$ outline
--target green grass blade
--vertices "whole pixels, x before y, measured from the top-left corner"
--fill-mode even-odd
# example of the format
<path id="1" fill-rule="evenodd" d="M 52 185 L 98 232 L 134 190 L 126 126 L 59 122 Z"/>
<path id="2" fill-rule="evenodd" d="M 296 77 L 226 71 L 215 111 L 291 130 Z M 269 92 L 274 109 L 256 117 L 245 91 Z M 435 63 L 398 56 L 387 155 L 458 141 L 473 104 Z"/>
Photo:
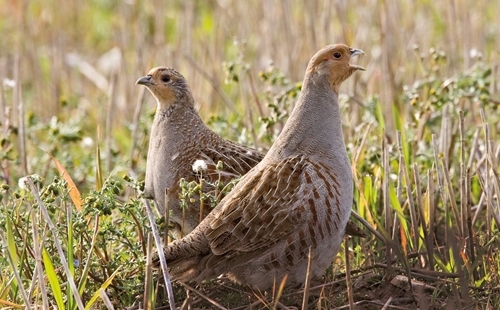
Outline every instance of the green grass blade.
<path id="1" fill-rule="evenodd" d="M 12 223 L 10 219 L 10 217 L 6 217 L 6 233 L 7 247 L 10 254 L 14 266 L 18 266 L 19 260 L 17 253 L 17 249 L 12 229 Z M 14 278 L 12 282 L 10 287 L 11 291 L 16 292 L 18 291 L 18 286 L 17 279 Z"/>
<path id="2" fill-rule="evenodd" d="M 376 118 L 379 124 L 379 126 L 380 134 L 384 135 L 383 134 L 386 127 L 385 124 L 384 115 L 382 106 L 378 98 L 374 98 L 374 99 L 376 102 Z"/>
<path id="3" fill-rule="evenodd" d="M 49 282 L 55 300 L 59 309 L 65 309 L 64 304 L 61 288 L 60 281 L 59 283 L 58 277 L 49 255 L 44 247 L 42 254 L 44 265 Z"/>
<path id="4" fill-rule="evenodd" d="M 405 234 L 409 242 L 411 247 L 413 247 L 412 240 L 410 237 L 407 221 L 397 196 L 396 192 L 393 186 L 391 185 L 390 184 L 389 191 L 389 196 L 393 210 L 395 210 L 397 216 L 403 228 Z"/>
<path id="5" fill-rule="evenodd" d="M 104 178 L 102 172 L 101 162 L 100 153 L 100 148 L 98 144 L 97 143 L 96 150 L 96 190 L 100 190 L 102 187 L 104 183 Z"/>

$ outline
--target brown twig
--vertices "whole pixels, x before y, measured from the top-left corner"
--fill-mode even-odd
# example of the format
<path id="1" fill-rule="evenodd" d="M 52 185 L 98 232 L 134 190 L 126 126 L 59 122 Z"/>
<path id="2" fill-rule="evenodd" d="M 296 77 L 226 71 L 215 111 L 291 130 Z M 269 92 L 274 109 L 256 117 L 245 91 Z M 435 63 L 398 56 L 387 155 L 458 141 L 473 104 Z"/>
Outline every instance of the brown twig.
<path id="1" fill-rule="evenodd" d="M 228 309 L 224 307 L 218 303 L 214 300 L 189 285 L 183 282 L 178 282 L 187 289 L 193 292 L 207 301 L 217 308 L 222 310 L 226 310 Z"/>

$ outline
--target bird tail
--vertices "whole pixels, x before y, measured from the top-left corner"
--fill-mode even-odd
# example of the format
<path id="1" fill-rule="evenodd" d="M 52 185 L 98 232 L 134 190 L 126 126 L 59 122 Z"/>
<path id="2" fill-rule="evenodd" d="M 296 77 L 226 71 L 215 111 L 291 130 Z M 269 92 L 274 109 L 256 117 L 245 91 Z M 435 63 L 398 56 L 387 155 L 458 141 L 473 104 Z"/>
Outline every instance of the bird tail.
<path id="1" fill-rule="evenodd" d="M 169 272 L 173 279 L 185 282 L 189 282 L 195 279 L 200 274 L 199 265 L 201 260 L 210 250 L 208 242 L 202 233 L 193 232 L 183 238 L 175 241 L 167 245 L 163 250 L 163 251 Z M 155 268 L 159 268 L 160 264 L 159 252 L 153 254 L 152 260 L 152 264 Z"/>
<path id="2" fill-rule="evenodd" d="M 200 268 L 200 262 L 204 256 L 196 256 L 188 259 L 181 259 L 174 261 L 167 262 L 170 276 L 174 281 L 189 282 L 193 281 L 200 282 L 198 279 L 202 270 Z"/>
<path id="3" fill-rule="evenodd" d="M 164 251 L 167 262 L 170 261 L 174 261 L 180 259 L 188 259 L 188 258 L 208 253 L 210 251 L 210 247 L 208 241 L 202 231 L 197 229 L 180 239 L 168 244 Z"/>

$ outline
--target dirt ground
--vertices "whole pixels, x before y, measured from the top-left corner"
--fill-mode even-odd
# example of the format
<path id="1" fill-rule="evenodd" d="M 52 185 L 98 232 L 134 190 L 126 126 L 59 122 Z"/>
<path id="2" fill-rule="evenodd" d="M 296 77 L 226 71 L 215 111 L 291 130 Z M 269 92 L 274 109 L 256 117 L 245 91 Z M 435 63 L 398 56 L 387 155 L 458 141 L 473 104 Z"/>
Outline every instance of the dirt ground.
<path id="1" fill-rule="evenodd" d="M 456 285 L 451 285 L 456 288 L 446 295 L 446 287 L 450 285 L 445 282 L 437 283 L 426 283 L 417 279 L 412 279 L 413 291 L 409 286 L 407 277 L 400 274 L 389 275 L 385 273 L 370 270 L 351 276 L 353 308 L 361 310 L 382 309 L 470 309 L 463 303 L 456 305 L 458 290 Z M 195 287 L 174 284 L 177 308 L 183 309 L 301 309 L 304 293 L 303 289 L 286 289 L 276 300 L 277 290 L 269 292 L 256 292 L 248 288 L 236 285 L 223 278 L 201 284 Z M 332 281 L 312 286 L 309 292 L 308 309 L 349 309 L 349 298 L 345 278 L 339 278 Z M 161 302 L 162 297 L 158 297 L 159 301 L 157 309 L 169 309 L 168 304 Z"/>

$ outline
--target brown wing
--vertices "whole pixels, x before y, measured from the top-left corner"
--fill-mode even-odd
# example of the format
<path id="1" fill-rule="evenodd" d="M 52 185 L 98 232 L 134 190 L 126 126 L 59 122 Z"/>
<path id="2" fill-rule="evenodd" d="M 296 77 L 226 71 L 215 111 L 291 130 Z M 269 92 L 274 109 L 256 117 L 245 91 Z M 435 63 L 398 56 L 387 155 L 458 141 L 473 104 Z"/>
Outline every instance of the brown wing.
<path id="1" fill-rule="evenodd" d="M 242 175 L 246 174 L 251 169 L 255 166 L 263 159 L 264 155 L 254 149 L 240 145 L 230 141 L 225 140 L 225 143 L 217 146 L 217 148 L 207 148 L 205 151 L 206 155 L 211 158 L 214 162 L 221 161 L 224 163 L 224 170 L 235 174 Z"/>
<path id="2" fill-rule="evenodd" d="M 309 207 L 314 187 L 318 185 L 311 181 L 309 162 L 302 157 L 296 156 L 282 161 L 276 164 L 265 166 L 261 171 L 257 166 L 248 177 L 244 178 L 232 194 L 226 197 L 221 203 L 222 207 L 210 224 L 210 228 L 206 230 L 205 235 L 214 254 L 219 255 L 234 251 L 241 252 L 247 252 L 266 247 L 279 240 L 284 239 L 294 231 L 307 224 L 314 217 Z"/>
<path id="3" fill-rule="evenodd" d="M 203 174 L 203 178 L 212 183 L 218 180 L 222 181 L 225 183 L 244 175 L 261 161 L 265 155 L 251 148 L 239 145 L 230 141 L 225 141 L 225 143 L 218 145 L 217 148 L 205 148 L 199 155 L 197 159 L 203 159 L 207 164 L 207 169 Z M 223 166 L 221 170 L 217 170 L 216 168 L 218 161 L 222 161 Z"/>

